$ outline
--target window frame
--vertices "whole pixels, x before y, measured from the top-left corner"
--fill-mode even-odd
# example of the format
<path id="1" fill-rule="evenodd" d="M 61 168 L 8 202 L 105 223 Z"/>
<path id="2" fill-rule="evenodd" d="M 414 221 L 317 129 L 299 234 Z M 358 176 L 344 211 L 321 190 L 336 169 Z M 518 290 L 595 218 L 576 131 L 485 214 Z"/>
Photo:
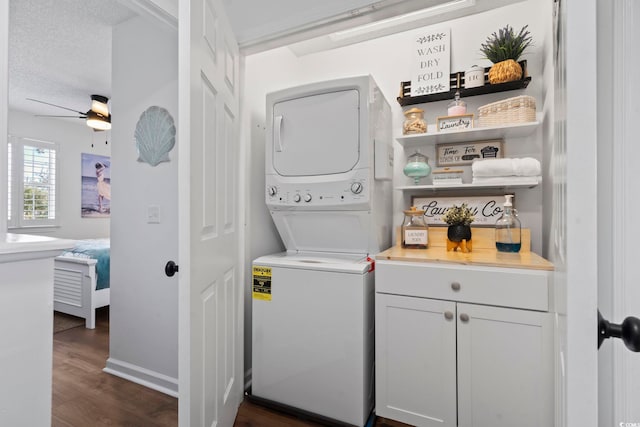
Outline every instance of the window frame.
<path id="1" fill-rule="evenodd" d="M 7 160 L 11 163 L 11 174 L 8 185 L 8 204 L 10 208 L 7 211 L 7 225 L 9 229 L 45 228 L 50 227 L 57 227 L 59 223 L 59 158 L 60 153 L 58 143 L 25 137 L 20 137 L 9 135 L 8 140 L 10 146 L 11 158 Z M 54 173 L 49 175 L 54 177 L 55 181 L 53 188 L 55 198 L 53 204 L 54 214 L 54 218 L 50 219 L 24 219 L 24 193 L 25 189 L 24 176 L 24 146 L 36 147 L 55 151 Z"/>

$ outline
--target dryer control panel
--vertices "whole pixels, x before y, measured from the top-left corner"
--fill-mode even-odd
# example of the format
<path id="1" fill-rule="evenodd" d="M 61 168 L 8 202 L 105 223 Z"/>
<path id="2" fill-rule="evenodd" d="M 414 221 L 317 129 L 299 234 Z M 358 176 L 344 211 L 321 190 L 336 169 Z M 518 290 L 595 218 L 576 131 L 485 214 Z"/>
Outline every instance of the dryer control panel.
<path id="1" fill-rule="evenodd" d="M 297 182 L 287 182 L 272 176 L 266 176 L 266 204 L 270 209 L 279 210 L 328 210 L 341 209 L 354 210 L 367 209 L 370 201 L 370 184 L 367 174 L 355 174 L 351 179 L 332 182 L 326 180 L 326 176 L 319 181 Z"/>

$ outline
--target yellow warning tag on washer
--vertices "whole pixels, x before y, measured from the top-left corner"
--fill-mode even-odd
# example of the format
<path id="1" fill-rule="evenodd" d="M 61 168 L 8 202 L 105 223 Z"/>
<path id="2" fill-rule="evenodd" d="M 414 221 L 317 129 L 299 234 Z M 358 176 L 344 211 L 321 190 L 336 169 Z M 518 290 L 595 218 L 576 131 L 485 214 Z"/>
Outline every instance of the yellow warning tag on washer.
<path id="1" fill-rule="evenodd" d="M 271 293 L 272 271 L 271 267 L 253 266 L 253 270 L 252 277 L 253 275 L 252 295 L 253 299 L 268 301 L 271 301 Z"/>

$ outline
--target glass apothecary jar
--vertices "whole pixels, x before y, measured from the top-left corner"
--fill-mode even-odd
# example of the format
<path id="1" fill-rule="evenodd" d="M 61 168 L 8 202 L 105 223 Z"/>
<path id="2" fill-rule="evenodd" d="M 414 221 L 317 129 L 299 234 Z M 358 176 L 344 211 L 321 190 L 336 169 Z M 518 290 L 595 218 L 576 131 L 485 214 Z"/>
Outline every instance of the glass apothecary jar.
<path id="1" fill-rule="evenodd" d="M 405 118 L 403 125 L 403 134 L 406 135 L 413 134 L 426 133 L 428 128 L 424 119 L 424 110 L 417 108 L 412 108 L 404 112 Z"/>
<path id="2" fill-rule="evenodd" d="M 415 153 L 409 156 L 406 164 L 403 169 L 403 173 L 408 177 L 413 179 L 415 185 L 419 185 L 421 178 L 428 176 L 431 172 L 431 168 L 428 162 L 428 157 L 417 151 Z"/>
<path id="3" fill-rule="evenodd" d="M 403 211 L 405 215 L 401 229 L 402 237 L 402 247 L 409 249 L 427 249 L 428 245 L 428 226 L 425 221 L 424 216 L 425 211 L 417 209 L 414 205 L 408 210 Z"/>

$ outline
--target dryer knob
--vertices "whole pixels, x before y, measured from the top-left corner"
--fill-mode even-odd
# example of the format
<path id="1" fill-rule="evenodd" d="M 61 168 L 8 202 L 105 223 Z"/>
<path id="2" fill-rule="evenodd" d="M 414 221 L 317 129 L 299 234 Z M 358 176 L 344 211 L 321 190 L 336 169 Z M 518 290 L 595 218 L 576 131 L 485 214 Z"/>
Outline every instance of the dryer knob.
<path id="1" fill-rule="evenodd" d="M 273 197 L 274 196 L 277 194 L 277 188 L 274 186 L 270 186 L 268 189 L 268 194 Z"/>
<path id="2" fill-rule="evenodd" d="M 299 203 L 301 201 L 301 197 L 300 194 L 295 194 L 293 197 L 294 202 Z"/>
<path id="3" fill-rule="evenodd" d="M 352 182 L 351 189 L 352 193 L 356 194 L 360 194 L 363 190 L 363 186 L 362 183 L 358 182 L 354 182 L 353 184 Z"/>
<path id="4" fill-rule="evenodd" d="M 311 194 L 307 193 L 304 197 L 304 201 L 306 202 L 310 202 L 312 199 L 312 198 Z"/>

